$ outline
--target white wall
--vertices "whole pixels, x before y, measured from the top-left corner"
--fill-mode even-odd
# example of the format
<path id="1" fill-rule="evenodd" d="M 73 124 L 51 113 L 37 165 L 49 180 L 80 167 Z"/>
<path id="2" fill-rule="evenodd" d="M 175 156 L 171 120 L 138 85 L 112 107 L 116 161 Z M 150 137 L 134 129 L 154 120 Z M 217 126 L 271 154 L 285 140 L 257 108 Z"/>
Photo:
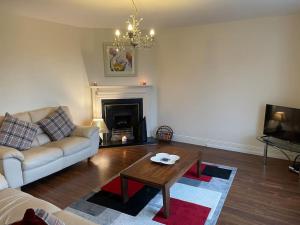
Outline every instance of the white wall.
<path id="1" fill-rule="evenodd" d="M 285 16 L 287 17 L 265 18 L 193 27 L 168 29 L 159 31 L 159 43 L 157 55 L 159 68 L 158 79 L 158 124 L 167 124 L 175 129 L 175 139 L 180 141 L 217 147 L 238 151 L 256 153 L 261 153 L 261 145 L 256 141 L 255 137 L 262 134 L 264 112 L 266 103 L 297 107 L 300 108 L 300 25 L 300 16 Z"/>
<path id="2" fill-rule="evenodd" d="M 72 27 L 37 20 L 14 16 L 2 15 L 0 18 L 0 105 L 1 103 L 0 114 L 11 111 L 11 113 L 30 110 L 47 106 L 62 105 L 68 105 L 71 109 L 74 120 L 78 123 L 83 123 L 91 118 L 91 101 L 89 85 L 81 53 L 80 40 L 80 30 Z"/>

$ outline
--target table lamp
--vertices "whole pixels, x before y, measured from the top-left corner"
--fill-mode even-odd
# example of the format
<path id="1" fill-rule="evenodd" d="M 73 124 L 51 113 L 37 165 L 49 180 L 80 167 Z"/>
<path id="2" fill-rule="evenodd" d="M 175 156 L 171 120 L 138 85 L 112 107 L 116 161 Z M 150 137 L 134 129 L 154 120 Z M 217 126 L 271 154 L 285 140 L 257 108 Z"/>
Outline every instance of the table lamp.
<path id="1" fill-rule="evenodd" d="M 277 129 L 280 131 L 282 130 L 282 126 L 283 122 L 287 121 L 286 120 L 286 117 L 285 112 L 275 112 L 273 116 L 273 120 L 277 121 L 278 123 Z"/>
<path id="2" fill-rule="evenodd" d="M 103 134 L 109 133 L 109 131 L 106 125 L 104 120 L 101 118 L 94 118 L 92 122 L 93 127 L 94 126 L 97 126 L 99 129 L 99 138 L 100 136 L 99 144 L 101 144 L 103 140 Z"/>

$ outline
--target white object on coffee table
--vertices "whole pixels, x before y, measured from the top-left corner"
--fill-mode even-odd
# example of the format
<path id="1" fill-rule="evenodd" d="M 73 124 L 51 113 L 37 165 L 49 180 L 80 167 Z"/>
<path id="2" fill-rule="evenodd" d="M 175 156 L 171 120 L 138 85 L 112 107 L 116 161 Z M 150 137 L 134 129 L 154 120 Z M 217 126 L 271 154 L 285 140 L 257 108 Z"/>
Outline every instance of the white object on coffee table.
<path id="1" fill-rule="evenodd" d="M 149 159 L 152 161 L 158 163 L 169 165 L 175 164 L 176 161 L 180 159 L 181 158 L 177 155 L 173 155 L 166 153 L 157 153 L 157 154 Z"/>

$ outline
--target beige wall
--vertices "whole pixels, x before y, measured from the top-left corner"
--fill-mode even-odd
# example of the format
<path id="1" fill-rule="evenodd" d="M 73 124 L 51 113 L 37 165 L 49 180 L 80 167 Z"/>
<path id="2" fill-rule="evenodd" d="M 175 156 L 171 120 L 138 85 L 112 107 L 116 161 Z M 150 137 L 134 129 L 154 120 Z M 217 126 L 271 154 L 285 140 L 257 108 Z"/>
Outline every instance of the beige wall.
<path id="1" fill-rule="evenodd" d="M 175 138 L 180 141 L 217 147 L 238 151 L 256 153 L 261 153 L 261 147 L 254 137 L 262 134 L 264 112 L 266 103 L 276 104 L 300 108 L 300 25 L 300 16 L 285 16 L 287 17 L 265 18 L 193 27 L 160 30 L 158 52 L 159 65 L 158 82 L 158 108 L 159 124 L 169 124 L 175 129 Z"/>
<path id="2" fill-rule="evenodd" d="M 1 105 L 0 114 L 7 112 L 13 113 L 53 105 L 68 105 L 76 122 L 83 123 L 90 119 L 91 113 L 91 104 L 89 87 L 85 69 L 81 54 L 80 41 L 80 30 L 72 27 L 31 19 L 13 16 L 4 16 L 2 15 L 0 19 L 0 101 Z"/>
<path id="3" fill-rule="evenodd" d="M 158 106 L 159 124 L 169 124 L 174 128 L 176 140 L 245 152 L 260 153 L 261 147 L 254 138 L 261 133 L 263 124 L 264 105 L 268 103 L 300 107 L 300 74 L 300 39 L 299 16 L 293 16 L 258 19 L 193 27 L 158 30 L 158 43 L 155 49 L 139 51 L 138 76 L 129 78 L 113 78 L 104 76 L 103 66 L 102 43 L 111 40 L 113 31 L 108 29 L 84 29 L 26 18 L 0 15 L 0 115 L 7 111 L 12 113 L 42 107 L 61 104 L 70 106 L 75 120 L 80 123 L 88 121 L 91 117 L 91 100 L 89 82 L 95 81 L 102 85 L 135 85 L 144 79 L 158 88 Z"/>
<path id="4" fill-rule="evenodd" d="M 102 85 L 138 85 L 144 80 L 150 85 L 155 84 L 156 74 L 155 54 L 154 53 L 155 49 L 136 49 L 137 63 L 136 67 L 137 69 L 136 76 L 130 77 L 109 77 L 105 76 L 104 72 L 103 49 L 103 43 L 112 41 L 114 37 L 114 30 L 110 29 L 84 29 L 84 32 L 82 32 L 82 52 L 83 58 L 85 65 L 87 74 L 90 82 L 96 82 Z"/>
<path id="5" fill-rule="evenodd" d="M 96 82 L 100 85 L 129 85 L 127 86 L 136 85 L 140 85 L 141 81 L 146 81 L 148 85 L 152 85 L 152 86 L 144 97 L 144 104 L 147 104 L 150 100 L 151 108 L 144 116 L 148 115 L 146 119 L 147 121 L 147 127 L 150 134 L 154 134 L 157 126 L 157 108 L 156 85 L 157 74 L 156 55 L 156 48 L 148 49 L 136 49 L 136 76 L 130 77 L 109 77 L 105 76 L 104 71 L 103 48 L 103 43 L 112 41 L 114 32 L 112 29 L 83 29 L 81 34 L 82 38 L 81 44 L 83 61 L 84 61 L 86 72 L 90 83 Z M 141 97 L 139 94 L 132 94 L 130 96 Z M 111 93 L 110 93 L 109 97 L 117 97 Z M 145 110 L 148 106 L 144 105 Z M 150 112 L 151 116 L 148 116 Z M 121 95 L 119 94 L 119 99 Z"/>
<path id="6" fill-rule="evenodd" d="M 9 15 L 4 15 L 2 12 L 0 19 L 0 114 L 7 112 L 13 113 L 47 106 L 60 105 L 69 105 L 74 118 L 77 123 L 88 123 L 92 117 L 91 102 L 91 94 L 89 86 L 90 82 L 98 82 L 99 85 L 138 85 L 142 80 L 146 80 L 150 84 L 155 83 L 154 51 L 148 50 L 142 51 L 138 51 L 138 68 L 136 77 L 119 78 L 104 77 L 102 44 L 113 39 L 113 30 L 105 29 L 91 29 L 79 28 L 28 18 Z"/>

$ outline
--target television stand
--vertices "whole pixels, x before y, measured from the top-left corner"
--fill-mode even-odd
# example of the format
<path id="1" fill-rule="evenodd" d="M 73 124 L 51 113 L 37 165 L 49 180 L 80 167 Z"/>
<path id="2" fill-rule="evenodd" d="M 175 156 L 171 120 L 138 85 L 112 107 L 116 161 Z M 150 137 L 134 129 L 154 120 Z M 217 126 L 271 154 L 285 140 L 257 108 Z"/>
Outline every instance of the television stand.
<path id="1" fill-rule="evenodd" d="M 265 144 L 264 151 L 264 165 L 268 164 L 267 163 L 268 149 L 270 146 L 277 150 L 278 150 L 284 154 L 286 156 L 290 163 L 293 161 L 289 156 L 284 150 L 295 153 L 300 154 L 300 145 L 287 141 L 282 140 L 275 138 L 267 136 L 261 136 L 256 139 Z"/>

